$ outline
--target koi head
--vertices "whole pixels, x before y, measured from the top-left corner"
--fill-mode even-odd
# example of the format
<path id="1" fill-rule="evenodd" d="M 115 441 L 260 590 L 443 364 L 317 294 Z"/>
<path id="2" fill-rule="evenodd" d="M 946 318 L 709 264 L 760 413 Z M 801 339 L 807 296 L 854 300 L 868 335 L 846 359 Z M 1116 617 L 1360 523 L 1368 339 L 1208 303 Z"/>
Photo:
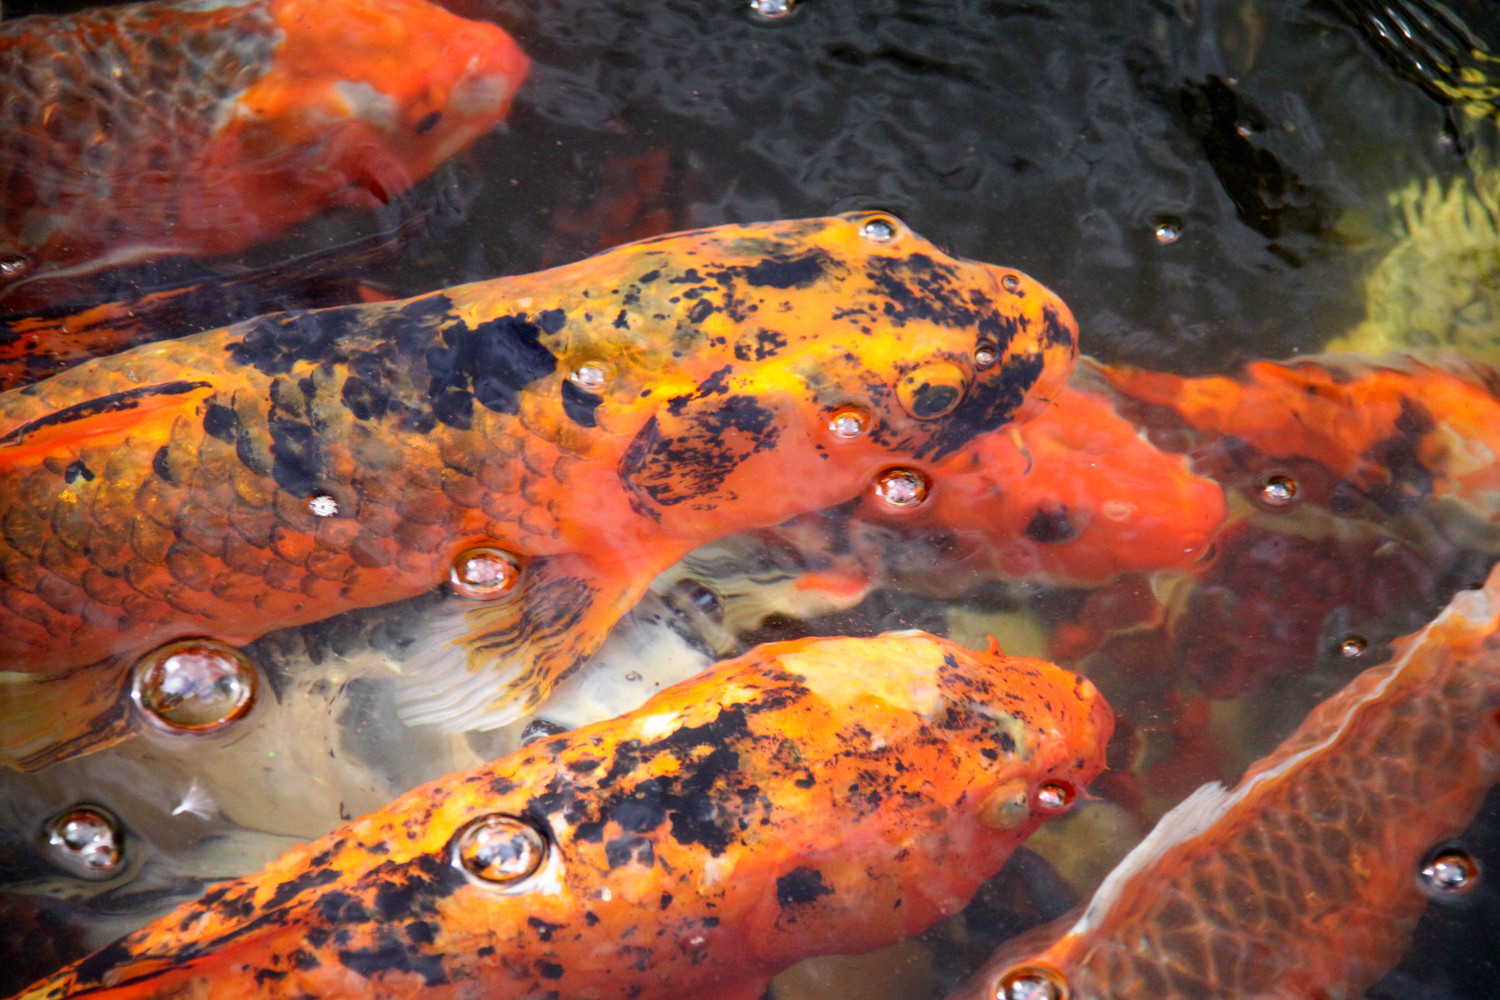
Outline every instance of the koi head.
<path id="1" fill-rule="evenodd" d="M 672 394 L 626 455 L 620 471 L 630 488 L 650 506 L 709 511 L 752 495 L 767 504 L 762 524 L 850 498 L 892 465 L 932 466 L 975 438 L 1027 417 L 1063 384 L 1076 359 L 1076 325 L 1067 307 L 1052 293 L 1015 270 L 950 257 L 885 213 L 857 213 L 837 217 L 704 230 L 635 243 L 636 260 L 625 280 L 634 297 L 616 325 L 628 327 L 631 313 L 649 313 L 673 323 L 674 355 L 696 384 Z M 767 495 L 768 483 L 797 484 Z"/>
<path id="2" fill-rule="evenodd" d="M 256 205 L 266 212 L 266 201 L 288 200 L 372 207 L 407 188 L 503 118 L 528 69 L 528 58 L 499 26 L 462 19 L 425 0 L 373 0 L 355 5 L 321 0 L 276 0 L 273 7 L 282 37 L 267 72 L 244 91 L 208 157 L 242 165 L 260 198 Z"/>

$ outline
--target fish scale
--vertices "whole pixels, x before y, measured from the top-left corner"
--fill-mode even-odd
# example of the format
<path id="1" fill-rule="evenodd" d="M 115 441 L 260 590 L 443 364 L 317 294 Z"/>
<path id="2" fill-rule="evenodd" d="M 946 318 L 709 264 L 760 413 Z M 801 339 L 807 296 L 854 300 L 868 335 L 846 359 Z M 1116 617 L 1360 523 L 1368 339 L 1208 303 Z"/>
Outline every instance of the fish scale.
<path id="1" fill-rule="evenodd" d="M 903 229 L 887 242 L 861 235 L 868 214 L 707 230 L 637 243 L 552 271 L 461 286 L 408 300 L 271 316 L 90 362 L 0 398 L 0 568 L 0 666 L 49 675 L 187 635 L 241 642 L 273 629 L 411 597 L 444 583 L 455 555 L 476 543 L 497 546 L 520 560 L 520 585 L 505 600 L 476 603 L 465 636 L 436 638 L 432 656 L 466 676 L 492 670 L 488 724 L 504 725 L 586 657 L 655 575 L 702 542 L 855 497 L 892 462 L 932 466 L 971 439 L 1026 416 L 1064 380 L 1076 356 L 1072 317 L 1051 293 L 1011 270 L 952 259 Z M 856 441 L 837 438 L 827 426 L 831 412 L 851 404 L 870 412 L 869 432 Z M 608 368 L 608 384 L 587 393 L 568 377 L 585 363 Z M 563 598 L 580 608 L 540 615 L 540 603 Z M 320 497 L 337 507 L 325 518 L 309 508 Z"/>

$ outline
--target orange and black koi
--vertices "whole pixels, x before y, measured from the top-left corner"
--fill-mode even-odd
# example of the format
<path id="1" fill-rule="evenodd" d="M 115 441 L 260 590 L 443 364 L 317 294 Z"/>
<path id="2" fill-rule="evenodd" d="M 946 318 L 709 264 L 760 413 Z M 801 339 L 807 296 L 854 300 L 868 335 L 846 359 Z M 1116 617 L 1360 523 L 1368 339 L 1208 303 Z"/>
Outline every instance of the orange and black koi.
<path id="1" fill-rule="evenodd" d="M 499 761 L 416 789 L 391 805 L 284 856 L 259 875 L 229 882 L 20 994 L 20 1000 L 142 1000 L 173 997 L 338 998 L 574 997 L 662 1000 L 710 987 L 720 996 L 755 997 L 771 974 L 809 954 L 867 951 L 910 936 L 958 909 L 1044 819 L 1067 810 L 1102 766 L 1112 713 L 1091 683 L 1042 661 L 971 651 L 921 632 L 864 639 L 810 639 L 767 645 L 662 692 L 634 712 L 532 744 Z"/>

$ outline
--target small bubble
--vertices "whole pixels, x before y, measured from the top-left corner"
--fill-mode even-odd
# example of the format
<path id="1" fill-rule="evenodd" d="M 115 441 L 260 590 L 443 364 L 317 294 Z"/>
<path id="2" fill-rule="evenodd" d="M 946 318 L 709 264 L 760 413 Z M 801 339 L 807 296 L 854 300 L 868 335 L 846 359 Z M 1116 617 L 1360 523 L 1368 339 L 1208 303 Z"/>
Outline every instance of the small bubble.
<path id="1" fill-rule="evenodd" d="M 758 18 L 769 21 L 776 21 L 784 19 L 792 13 L 795 6 L 794 0 L 750 0 L 750 11 Z"/>
<path id="2" fill-rule="evenodd" d="M 31 262 L 27 257 L 17 254 L 0 254 L 0 279 L 13 280 L 24 276 L 31 268 Z"/>
<path id="3" fill-rule="evenodd" d="M 308 510 L 316 517 L 331 517 L 337 515 L 339 511 L 339 506 L 337 501 L 334 497 L 324 494 L 312 496 L 307 502 Z"/>
<path id="4" fill-rule="evenodd" d="M 526 724 L 520 736 L 519 745 L 524 747 L 540 740 L 569 731 L 567 726 L 545 719 L 535 718 Z"/>
<path id="5" fill-rule="evenodd" d="M 469 822 L 456 833 L 451 843 L 452 864 L 478 882 L 489 886 L 513 888 L 535 875 L 545 861 L 548 849 L 547 839 L 533 826 L 521 818 L 500 814 L 491 814 Z"/>
<path id="6" fill-rule="evenodd" d="M 1243 138 L 1249 138 L 1254 132 L 1253 127 L 1248 124 L 1242 122 L 1236 124 L 1236 133 Z"/>
<path id="7" fill-rule="evenodd" d="M 1448 148 L 1454 146 L 1454 137 L 1445 132 L 1439 135 L 1437 142 L 1440 147 Z"/>
<path id="8" fill-rule="evenodd" d="M 1018 966 L 1007 971 L 999 980 L 994 991 L 995 1000 L 1064 1000 L 1066 992 L 1060 976 L 1051 970 L 1035 966 Z"/>
<path id="9" fill-rule="evenodd" d="M 999 360 L 1000 354 L 998 346 L 985 340 L 977 346 L 974 353 L 974 361 L 977 368 L 981 370 L 990 368 Z"/>
<path id="10" fill-rule="evenodd" d="M 484 600 L 499 597 L 513 590 L 519 579 L 520 570 L 514 557 L 509 553 L 497 548 L 480 546 L 467 550 L 455 558 L 450 573 L 450 585 L 457 594 L 471 599 Z"/>
<path id="11" fill-rule="evenodd" d="M 1298 487 L 1297 481 L 1289 476 L 1277 474 L 1267 478 L 1261 488 L 1261 499 L 1267 504 L 1273 506 L 1283 506 L 1293 501 L 1297 495 Z"/>
<path id="12" fill-rule="evenodd" d="M 131 694 L 133 702 L 152 723 L 177 732 L 207 733 L 221 728 L 245 716 L 253 706 L 258 684 L 258 675 L 251 661 L 237 648 L 211 640 L 187 639 L 167 644 L 141 658 L 134 667 Z"/>
<path id="13" fill-rule="evenodd" d="M 1067 809 L 1073 802 L 1075 795 L 1074 790 L 1067 784 L 1060 782 L 1051 782 L 1041 785 L 1037 792 L 1037 802 L 1039 807 L 1045 810 L 1055 812 Z"/>
<path id="14" fill-rule="evenodd" d="M 858 437 L 864 434 L 869 424 L 869 415 L 859 408 L 847 407 L 835 411 L 830 417 L 828 426 L 831 433 L 840 438 L 849 439 Z"/>
<path id="15" fill-rule="evenodd" d="M 897 224 L 890 218 L 877 216 L 866 221 L 861 228 L 860 233 L 864 238 L 872 242 L 881 243 L 888 242 L 896 238 L 897 232 Z"/>
<path id="16" fill-rule="evenodd" d="M 1008 291 L 1017 291 L 1020 285 L 1019 278 L 1013 274 L 1005 274 L 1001 280 L 1002 287 Z"/>
<path id="17" fill-rule="evenodd" d="M 122 834 L 115 818 L 100 807 L 80 804 L 51 819 L 45 826 L 47 842 L 56 860 L 67 870 L 87 878 L 103 878 L 112 875 L 120 864 Z"/>
<path id="18" fill-rule="evenodd" d="M 930 481 L 925 474 L 917 470 L 905 468 L 895 468 L 882 473 L 877 479 L 875 485 L 876 495 L 889 506 L 900 509 L 916 507 L 926 500 L 930 491 Z"/>
<path id="19" fill-rule="evenodd" d="M 1457 849 L 1446 849 L 1435 855 L 1420 871 L 1420 878 L 1429 892 L 1436 895 L 1447 896 L 1466 893 L 1472 890 L 1478 883 L 1480 874 L 1478 865 L 1474 858 L 1467 853 Z"/>
<path id="20" fill-rule="evenodd" d="M 643 679 L 641 674 L 637 671 L 632 670 L 627 672 L 624 676 L 624 679 L 628 682 L 638 682 Z"/>
<path id="21" fill-rule="evenodd" d="M 1174 243 L 1180 239 L 1182 234 L 1182 224 L 1180 220 L 1169 218 L 1165 218 L 1158 221 L 1154 230 L 1154 236 L 1159 243 L 1165 245 Z"/>
<path id="22" fill-rule="evenodd" d="M 1351 659 L 1360 657 L 1367 651 L 1368 642 L 1363 636 L 1353 635 L 1344 638 L 1340 644 L 1340 651 L 1343 656 Z"/>
<path id="23" fill-rule="evenodd" d="M 608 368 L 601 364 L 592 362 L 588 362 L 581 365 L 570 374 L 569 379 L 573 384 L 586 391 L 594 392 L 604 387 L 610 380 L 611 376 Z"/>
<path id="24" fill-rule="evenodd" d="M 719 593 L 712 588 L 698 580 L 690 578 L 684 578 L 673 585 L 670 592 L 671 601 L 681 612 L 701 615 L 714 623 L 722 624 L 724 617 L 723 601 Z"/>

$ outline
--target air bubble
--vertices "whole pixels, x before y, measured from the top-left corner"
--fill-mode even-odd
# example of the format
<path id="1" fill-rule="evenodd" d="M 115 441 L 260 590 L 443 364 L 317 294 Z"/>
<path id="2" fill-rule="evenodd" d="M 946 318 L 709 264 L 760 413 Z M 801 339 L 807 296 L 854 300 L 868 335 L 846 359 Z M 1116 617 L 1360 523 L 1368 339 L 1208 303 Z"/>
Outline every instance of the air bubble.
<path id="1" fill-rule="evenodd" d="M 1174 243 L 1181 238 L 1183 225 L 1180 220 L 1169 218 L 1163 218 L 1157 222 L 1154 231 L 1154 235 L 1158 243 L 1165 245 Z"/>
<path id="2" fill-rule="evenodd" d="M 546 859 L 548 848 L 547 839 L 531 824 L 518 817 L 501 814 L 491 814 L 472 821 L 460 829 L 451 842 L 452 864 L 482 885 L 514 889 L 537 873 Z"/>
<path id="3" fill-rule="evenodd" d="M 985 340 L 976 347 L 974 354 L 974 361 L 977 368 L 981 370 L 990 368 L 999 360 L 1000 352 L 998 346 Z"/>
<path id="4" fill-rule="evenodd" d="M 31 268 L 31 262 L 27 257 L 17 254 L 0 254 L 0 279 L 9 280 L 15 280 L 25 275 Z"/>
<path id="5" fill-rule="evenodd" d="M 995 1000 L 1066 1000 L 1066 990 L 1059 974 L 1039 966 L 1018 966 L 1007 971 L 998 981 L 994 994 Z"/>
<path id="6" fill-rule="evenodd" d="M 1289 476 L 1277 474 L 1267 478 L 1260 488 L 1261 498 L 1266 504 L 1273 506 L 1285 506 L 1294 500 L 1298 491 L 1297 481 Z"/>
<path id="7" fill-rule="evenodd" d="M 122 834 L 115 818 L 100 807 L 80 804 L 51 819 L 45 827 L 48 846 L 55 860 L 66 870 L 87 878 L 107 878 L 117 871 L 122 859 Z"/>
<path id="8" fill-rule="evenodd" d="M 723 599 L 717 591 L 698 580 L 690 578 L 684 578 L 673 585 L 670 592 L 671 602 L 682 612 L 700 615 L 716 624 L 722 624 L 724 620 Z"/>
<path id="9" fill-rule="evenodd" d="M 1419 876 L 1425 888 L 1433 895 L 1448 896 L 1468 893 L 1479 883 L 1479 865 L 1471 855 L 1458 849 L 1446 849 L 1434 855 L 1420 871 Z"/>
<path id="10" fill-rule="evenodd" d="M 252 663 L 240 650 L 226 644 L 204 639 L 186 639 L 168 644 L 142 657 L 134 667 L 131 697 L 138 709 L 154 724 L 176 732 L 208 733 L 217 730 L 245 716 L 253 706 L 258 684 L 258 675 Z"/>
<path id="11" fill-rule="evenodd" d="M 897 226 L 893 219 L 885 217 L 875 217 L 866 221 L 861 228 L 860 233 L 864 238 L 872 242 L 881 243 L 888 242 L 896 238 L 897 232 Z"/>
<path id="12" fill-rule="evenodd" d="M 922 471 L 906 468 L 895 468 L 882 473 L 877 479 L 875 485 L 875 494 L 889 506 L 900 509 L 909 509 L 922 504 L 927 498 L 930 491 L 930 480 Z"/>
<path id="13" fill-rule="evenodd" d="M 1368 642 L 1363 636 L 1351 635 L 1343 639 L 1340 643 L 1340 652 L 1344 657 L 1352 659 L 1362 656 L 1368 650 Z"/>
<path id="14" fill-rule="evenodd" d="M 339 506 L 337 501 L 334 497 L 324 494 L 312 496 L 307 502 L 308 510 L 316 517 L 329 517 L 336 516 L 339 511 Z"/>
<path id="15" fill-rule="evenodd" d="M 450 585 L 458 595 L 477 600 L 487 600 L 502 596 L 513 590 L 519 579 L 519 568 L 514 556 L 498 548 L 482 546 L 464 551 L 455 559 L 450 572 Z"/>
<path id="16" fill-rule="evenodd" d="M 1019 278 L 1014 274 L 1008 273 L 1001 278 L 1001 285 L 1005 290 L 1014 292 L 1018 290 L 1020 285 Z"/>
<path id="17" fill-rule="evenodd" d="M 592 361 L 581 365 L 569 375 L 569 380 L 580 389 L 591 392 L 595 392 L 605 386 L 610 381 L 611 375 L 609 369 L 603 365 Z"/>
<path id="18" fill-rule="evenodd" d="M 1073 788 L 1061 782 L 1050 782 L 1040 786 L 1037 792 L 1037 803 L 1040 808 L 1047 811 L 1056 812 L 1064 810 L 1072 805 L 1075 795 Z"/>
<path id="19" fill-rule="evenodd" d="M 847 407 L 836 411 L 830 416 L 828 425 L 831 433 L 837 437 L 845 439 L 857 438 L 865 433 L 869 425 L 869 415 L 859 408 Z"/>
<path id="20" fill-rule="evenodd" d="M 750 0 L 750 11 L 758 18 L 769 21 L 778 21 L 790 16 L 795 6 L 794 0 Z"/>

